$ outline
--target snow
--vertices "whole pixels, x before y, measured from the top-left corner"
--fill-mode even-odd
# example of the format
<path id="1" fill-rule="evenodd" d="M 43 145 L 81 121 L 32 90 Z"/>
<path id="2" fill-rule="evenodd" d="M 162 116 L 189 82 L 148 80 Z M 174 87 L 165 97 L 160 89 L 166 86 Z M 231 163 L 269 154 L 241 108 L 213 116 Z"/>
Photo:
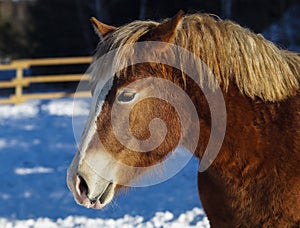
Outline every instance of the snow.
<path id="1" fill-rule="evenodd" d="M 7 119 L 9 119 L 32 118 L 36 116 L 38 112 L 38 107 L 37 109 L 38 102 L 29 102 L 31 103 L 21 104 L 17 106 L 5 105 L 0 106 L 0 120 Z"/>
<path id="2" fill-rule="evenodd" d="M 6 141 L 4 139 L 0 139 L 0 149 L 6 147 L 7 145 Z"/>
<path id="3" fill-rule="evenodd" d="M 102 210 L 98 211 L 84 208 L 76 204 L 66 185 L 66 175 L 67 169 L 76 151 L 76 141 L 74 137 L 73 125 L 83 125 L 89 112 L 89 99 L 76 99 L 73 104 L 72 98 L 47 101 L 32 101 L 18 105 L 0 105 L 0 179 L 1 183 L 0 196 L 0 228 L 17 227 L 141 227 L 175 227 L 209 227 L 209 223 L 199 201 L 197 186 L 197 175 L 198 161 L 194 158 L 177 174 L 172 178 L 158 185 L 139 188 L 132 188 L 125 192 L 121 192 L 111 204 Z"/>
<path id="4" fill-rule="evenodd" d="M 33 168 L 16 168 L 15 170 L 15 174 L 20 175 L 39 174 L 37 173 L 49 173 L 53 172 L 53 169 L 51 168 L 39 167 L 35 167 Z"/>
<path id="5" fill-rule="evenodd" d="M 69 117 L 76 116 L 84 116 L 88 115 L 89 111 L 89 106 L 90 106 L 89 102 L 82 100 L 74 100 L 74 103 L 72 104 L 71 105 L 70 101 L 63 100 L 61 101 L 52 101 L 47 104 L 48 105 L 43 105 L 42 108 L 43 110 L 48 112 L 50 115 L 67 116 L 71 116 Z"/>
<path id="6" fill-rule="evenodd" d="M 134 228 L 151 228 L 155 227 L 174 228 L 180 228 L 185 227 L 189 228 L 196 227 L 202 227 L 204 228 L 209 227 L 209 223 L 206 218 L 192 225 L 189 221 L 193 221 L 196 217 L 200 215 L 204 215 L 204 212 L 198 208 L 194 208 L 194 209 L 186 213 L 179 216 L 179 218 L 175 219 L 172 213 L 168 211 L 163 213 L 164 212 L 157 212 L 153 218 L 148 221 L 144 221 L 144 218 L 140 216 L 136 216 L 134 217 L 126 215 L 122 218 L 116 219 L 92 219 L 85 217 L 79 217 L 69 216 L 64 219 L 58 219 L 55 221 L 48 218 L 40 218 L 35 220 L 33 219 L 14 221 L 10 221 L 6 219 L 0 219 L 0 225 L 6 228 L 12 228 L 10 227 L 19 228 L 31 227 L 33 228 L 37 227 L 50 228 L 58 228 L 81 227 L 92 228 L 96 227 L 107 228 L 111 227 Z M 181 219 L 188 217 L 188 219 Z"/>

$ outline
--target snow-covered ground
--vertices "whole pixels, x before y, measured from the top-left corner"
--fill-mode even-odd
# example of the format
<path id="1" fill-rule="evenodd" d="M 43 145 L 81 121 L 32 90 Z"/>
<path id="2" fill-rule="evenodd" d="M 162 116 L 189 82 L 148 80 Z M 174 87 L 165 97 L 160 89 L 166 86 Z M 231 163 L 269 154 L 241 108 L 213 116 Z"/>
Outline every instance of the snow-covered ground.
<path id="1" fill-rule="evenodd" d="M 74 137 L 72 125 L 72 118 L 73 112 L 76 117 L 74 124 L 83 124 L 89 109 L 89 103 L 87 99 L 76 99 L 74 112 L 72 99 L 60 99 L 49 101 L 32 101 L 17 106 L 7 105 L 0 106 L 0 181 L 1 185 L 0 192 L 0 227 L 85 227 L 208 227 L 209 223 L 200 204 L 197 191 L 197 175 L 198 161 L 193 158 L 184 169 L 175 176 L 167 181 L 158 185 L 141 188 L 133 188 L 126 192 L 121 194 L 106 208 L 99 211 L 83 208 L 75 203 L 72 195 L 67 188 L 65 180 L 66 176 L 66 171 L 76 151 L 76 143 Z"/>
<path id="2" fill-rule="evenodd" d="M 133 217 L 126 214 L 123 218 L 115 219 L 93 219 L 85 217 L 73 216 L 68 216 L 67 218 L 63 219 L 52 220 L 48 218 L 44 218 L 23 220 L 19 220 L 11 221 L 7 219 L 0 219 L 0 226 L 7 227 L 22 228 L 26 227 L 57 228 L 84 227 L 88 227 L 93 228 L 97 227 L 106 228 L 110 227 L 123 228 L 131 228 L 135 227 L 140 228 L 148 228 L 157 227 L 172 228 L 195 227 L 209 227 L 209 223 L 206 217 L 199 221 L 195 221 L 195 218 L 204 216 L 204 211 L 198 208 L 195 208 L 190 211 L 181 214 L 178 218 L 174 218 L 174 216 L 170 211 L 162 212 L 157 212 L 154 217 L 147 221 L 141 216 L 137 216 Z"/>

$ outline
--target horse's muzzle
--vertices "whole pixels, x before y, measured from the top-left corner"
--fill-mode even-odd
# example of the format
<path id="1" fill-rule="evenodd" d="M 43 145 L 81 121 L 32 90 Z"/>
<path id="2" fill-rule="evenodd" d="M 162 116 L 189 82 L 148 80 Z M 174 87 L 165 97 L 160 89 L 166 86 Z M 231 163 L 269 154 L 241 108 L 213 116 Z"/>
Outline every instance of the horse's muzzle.
<path id="1" fill-rule="evenodd" d="M 83 177 L 82 177 L 79 175 L 76 176 L 75 185 L 75 192 L 73 193 L 76 200 L 79 204 L 84 206 L 88 208 L 99 209 L 103 208 L 104 206 L 104 201 L 101 202 L 100 200 L 101 196 L 97 197 L 91 199 L 89 196 L 89 189 L 87 184 Z"/>
<path id="2" fill-rule="evenodd" d="M 98 209 L 102 209 L 111 199 L 114 194 L 114 187 L 113 183 L 109 182 L 107 182 L 103 189 L 99 189 L 100 193 L 96 195 L 92 194 L 86 181 L 81 175 L 77 175 L 74 177 L 68 176 L 68 186 L 71 191 L 72 192 L 77 203 L 85 207 L 89 208 Z"/>

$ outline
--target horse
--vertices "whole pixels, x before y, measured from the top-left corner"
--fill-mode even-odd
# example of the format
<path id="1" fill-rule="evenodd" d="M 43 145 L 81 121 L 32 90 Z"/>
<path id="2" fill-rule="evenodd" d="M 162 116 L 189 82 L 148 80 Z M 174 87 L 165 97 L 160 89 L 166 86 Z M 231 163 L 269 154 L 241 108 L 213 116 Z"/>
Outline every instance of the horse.
<path id="1" fill-rule="evenodd" d="M 221 140 L 216 156 L 208 156 L 209 164 L 198 172 L 198 190 L 201 202 L 212 227 L 300 227 L 300 96 L 299 92 L 300 72 L 300 55 L 280 48 L 262 36 L 229 20 L 223 20 L 214 15 L 197 13 L 186 15 L 181 11 L 173 17 L 158 22 L 152 21 L 135 21 L 119 27 L 107 25 L 94 18 L 90 18 L 100 39 L 94 60 L 96 70 L 91 73 L 92 107 L 76 154 L 68 170 L 67 183 L 77 203 L 89 208 L 100 209 L 109 204 L 116 194 L 143 176 L 147 170 L 155 169 L 167 159 L 182 142 L 200 162 L 204 159 L 207 144 L 212 140 L 212 149 Z M 167 90 L 163 79 L 175 85 L 166 99 L 173 98 L 183 106 L 191 102 L 196 111 L 196 118 L 185 107 L 180 111 L 186 119 L 186 125 L 182 131 L 180 115 L 172 104 L 163 98 L 148 97 L 150 91 L 160 94 Z M 182 57 L 178 51 L 170 50 L 169 44 L 188 51 L 194 57 L 200 59 L 203 65 L 196 63 L 190 64 L 191 73 L 196 75 L 196 80 L 189 76 L 182 68 L 171 66 L 166 60 L 173 59 L 179 66 L 188 64 L 189 58 Z M 113 76 L 104 83 L 103 76 L 111 65 L 118 65 L 117 71 L 112 72 Z M 216 114 L 224 102 L 225 114 L 218 115 L 214 125 L 214 133 L 212 115 Z M 214 96 L 217 90 L 221 91 L 222 99 L 209 101 L 208 96 Z M 100 58 L 115 50 L 111 63 Z M 146 43 L 138 52 L 133 48 L 123 48 L 127 45 L 136 45 Z M 199 125 L 199 134 L 190 134 L 189 129 Z M 184 91 L 188 98 L 178 96 L 174 90 Z M 143 61 L 136 62 L 133 55 L 143 56 Z M 224 137 L 220 137 L 222 128 L 226 122 Z M 210 73 L 202 73 L 204 64 Z M 155 125 L 158 118 L 164 125 Z M 156 53 L 151 52 L 157 42 Z M 166 62 L 152 62 L 157 58 Z M 146 149 L 140 145 L 148 141 Z M 196 135 L 192 141 L 187 139 Z M 195 142 L 195 147 L 188 147 Z M 127 171 L 122 166 L 130 167 Z M 115 136 L 118 131 L 122 134 Z"/>

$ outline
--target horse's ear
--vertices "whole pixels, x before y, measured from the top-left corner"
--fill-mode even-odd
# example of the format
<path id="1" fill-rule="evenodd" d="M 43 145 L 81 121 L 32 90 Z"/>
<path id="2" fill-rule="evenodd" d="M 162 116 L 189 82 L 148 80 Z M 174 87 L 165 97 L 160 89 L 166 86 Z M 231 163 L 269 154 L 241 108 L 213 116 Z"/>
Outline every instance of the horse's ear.
<path id="1" fill-rule="evenodd" d="M 90 20 L 92 23 L 96 32 L 99 36 L 101 38 L 105 37 L 108 33 L 115 30 L 116 28 L 116 27 L 108 25 L 105 24 L 99 21 L 94 17 L 90 18 Z"/>
<path id="2" fill-rule="evenodd" d="M 165 21 L 164 21 L 156 27 L 149 31 L 143 38 L 144 40 L 153 41 L 160 41 L 165 42 L 172 43 L 176 35 L 177 30 L 180 26 L 184 15 L 184 13 L 181 9 L 175 16 Z"/>

